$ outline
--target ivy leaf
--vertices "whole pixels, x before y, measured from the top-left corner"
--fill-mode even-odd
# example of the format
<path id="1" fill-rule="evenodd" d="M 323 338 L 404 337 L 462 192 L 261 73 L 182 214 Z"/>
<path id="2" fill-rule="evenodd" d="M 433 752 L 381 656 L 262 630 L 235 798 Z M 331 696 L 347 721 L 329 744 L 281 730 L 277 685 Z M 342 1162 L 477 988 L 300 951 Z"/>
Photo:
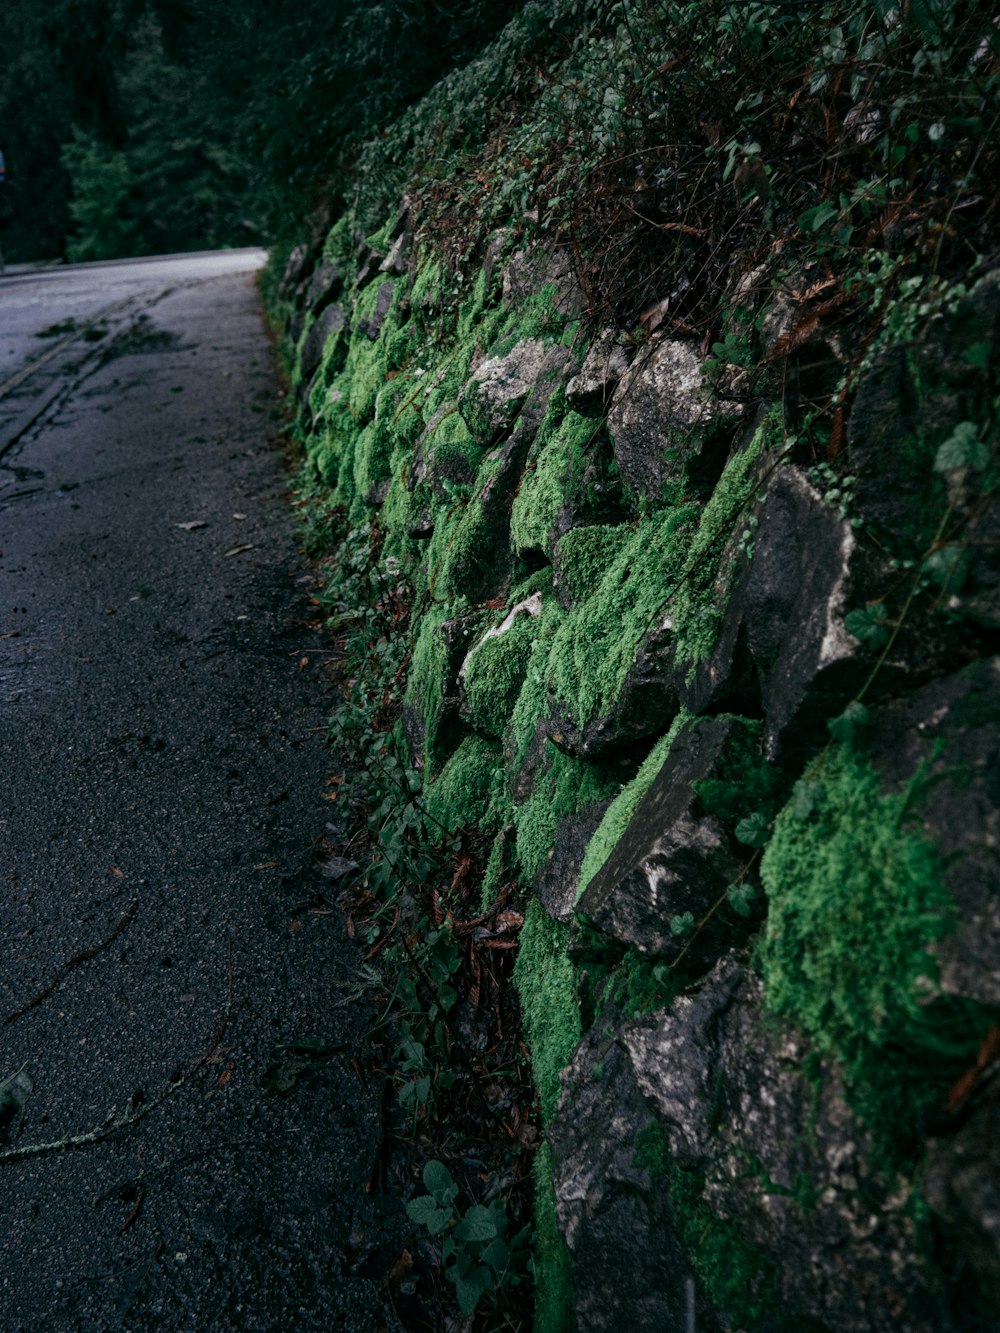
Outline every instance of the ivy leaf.
<path id="1" fill-rule="evenodd" d="M 491 1211 L 483 1205 L 472 1205 L 454 1230 L 457 1241 L 472 1242 L 487 1242 L 496 1238 L 498 1231 L 496 1220 Z"/>
<path id="2" fill-rule="evenodd" d="M 448 1269 L 447 1276 L 455 1283 L 458 1302 L 462 1314 L 467 1317 L 473 1314 L 483 1294 L 493 1286 L 493 1278 L 485 1267 L 479 1266 L 461 1273 L 456 1265 Z"/>
<path id="3" fill-rule="evenodd" d="M 825 796 L 825 789 L 823 783 L 801 779 L 797 781 L 793 789 L 792 811 L 795 817 L 804 822 L 809 819 L 821 804 Z"/>
<path id="4" fill-rule="evenodd" d="M 407 1215 L 415 1222 L 425 1226 L 431 1235 L 438 1235 L 446 1229 L 451 1218 L 450 1210 L 439 1208 L 435 1199 L 429 1195 L 422 1195 L 410 1200 L 406 1206 Z"/>
<path id="5" fill-rule="evenodd" d="M 870 644 L 874 649 L 884 645 L 889 636 L 884 606 L 881 603 L 851 610 L 844 618 L 845 629 L 860 642 Z"/>
<path id="6" fill-rule="evenodd" d="M 735 828 L 735 836 L 740 842 L 755 848 L 763 847 L 769 839 L 769 821 L 762 812 L 754 812 L 738 822 Z"/>
<path id="7" fill-rule="evenodd" d="M 432 1159 L 425 1166 L 422 1173 L 425 1186 L 440 1204 L 450 1204 L 458 1194 L 458 1188 L 448 1168 L 442 1163 Z"/>
<path id="8" fill-rule="evenodd" d="M 866 706 L 857 701 L 853 701 L 847 707 L 842 714 L 827 723 L 828 729 L 836 740 L 844 742 L 849 741 L 866 725 L 869 719 L 869 711 Z"/>
<path id="9" fill-rule="evenodd" d="M 751 905 L 756 897 L 756 890 L 752 884 L 745 882 L 730 884 L 727 889 L 727 899 L 731 907 L 741 916 L 748 917 L 752 910 Z"/>
<path id="10" fill-rule="evenodd" d="M 988 445 L 978 439 L 978 430 L 975 422 L 963 421 L 957 425 L 951 436 L 939 446 L 935 459 L 933 470 L 944 473 L 970 467 L 973 471 L 982 471 L 989 465 L 991 454 Z"/>
<path id="11" fill-rule="evenodd" d="M 669 922 L 670 929 L 672 934 L 679 937 L 689 934 L 693 931 L 695 924 L 694 918 L 692 912 L 684 912 L 686 913 L 672 916 Z"/>
<path id="12" fill-rule="evenodd" d="M 956 544 L 948 544 L 931 551 L 923 561 L 921 569 L 942 584 L 952 584 L 952 591 L 957 591 L 964 579 L 956 577 L 965 557 L 965 548 Z"/>
<path id="13" fill-rule="evenodd" d="M 966 363 L 985 373 L 989 368 L 991 345 L 990 341 L 984 340 L 971 344 L 964 354 L 963 359 Z"/>

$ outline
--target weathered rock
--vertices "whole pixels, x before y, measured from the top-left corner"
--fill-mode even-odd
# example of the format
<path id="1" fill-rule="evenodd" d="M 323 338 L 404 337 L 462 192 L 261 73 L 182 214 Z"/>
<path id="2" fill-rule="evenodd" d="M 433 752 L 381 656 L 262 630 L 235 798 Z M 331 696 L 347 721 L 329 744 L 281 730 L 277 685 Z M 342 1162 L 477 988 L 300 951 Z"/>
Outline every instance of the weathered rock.
<path id="1" fill-rule="evenodd" d="M 673 481 L 685 489 L 691 481 L 700 489 L 710 489 L 724 466 L 731 440 L 731 425 L 739 412 L 706 399 L 700 358 L 692 343 L 662 338 L 638 355 L 614 391 L 608 422 L 618 466 L 626 485 L 635 497 L 662 498 L 666 484 Z"/>
<path id="2" fill-rule="evenodd" d="M 934 319 L 921 342 L 888 347 L 861 378 L 849 421 L 848 436 L 851 470 L 857 473 L 854 502 L 858 512 L 893 548 L 922 553 L 934 537 L 947 502 L 945 483 L 933 467 L 937 450 L 961 422 L 981 423 L 990 419 L 991 377 L 981 367 L 995 363 L 1000 336 L 1000 272 L 991 272 L 953 310 Z M 988 443 L 995 456 L 998 447 L 995 429 Z"/>
<path id="3" fill-rule="evenodd" d="M 320 363 L 327 339 L 345 327 L 346 321 L 344 310 L 338 305 L 329 305 L 319 316 L 311 326 L 300 347 L 299 354 L 299 364 L 302 383 L 308 385 Z"/>
<path id="4" fill-rule="evenodd" d="M 583 416 L 602 417 L 608 409 L 615 389 L 631 363 L 631 352 L 624 346 L 614 330 L 606 330 L 591 344 L 579 373 L 570 380 L 566 388 L 567 403 Z"/>
<path id="5" fill-rule="evenodd" d="M 943 861 L 943 879 L 956 905 L 955 930 L 932 947 L 940 966 L 940 986 L 945 993 L 1000 1008 L 1000 658 L 990 658 L 930 684 L 897 701 L 873 709 L 865 736 L 865 753 L 893 790 L 906 790 L 919 774 L 922 788 L 915 802 L 924 834 L 936 845 Z"/>
<path id="6" fill-rule="evenodd" d="M 277 290 L 278 299 L 285 300 L 290 298 L 298 285 L 306 275 L 311 259 L 309 248 L 304 244 L 299 244 L 292 249 Z"/>
<path id="7" fill-rule="evenodd" d="M 343 292 L 345 277 L 342 268 L 336 261 L 325 259 L 313 272 L 306 293 L 305 306 L 316 317 Z"/>
<path id="8" fill-rule="evenodd" d="M 356 254 L 356 262 L 357 266 L 355 284 L 359 290 L 377 276 L 386 257 L 386 253 L 364 242 L 359 245 Z"/>
<path id="9" fill-rule="evenodd" d="M 377 340 L 391 308 L 395 291 L 395 286 L 390 280 L 381 284 L 377 291 L 375 305 L 370 313 L 358 321 L 356 332 L 368 337 L 372 342 Z"/>
<path id="10" fill-rule="evenodd" d="M 550 701 L 547 734 L 555 745 L 567 753 L 589 758 L 601 756 L 661 731 L 676 714 L 678 706 L 673 667 L 674 641 L 672 632 L 666 624 L 654 624 L 637 646 L 632 663 L 608 712 L 582 723 L 561 710 L 555 700 Z"/>
<path id="11" fill-rule="evenodd" d="M 965 1325 L 981 1333 L 1000 1327 L 1000 1119 L 1000 1098 L 997 1094 L 997 1071 L 994 1063 L 992 1071 L 981 1079 L 963 1123 L 952 1133 L 930 1141 L 921 1177 L 922 1193 L 937 1222 L 939 1235 L 950 1251 L 956 1288 L 965 1295 L 964 1305 L 974 1320 Z"/>
<path id="12" fill-rule="evenodd" d="M 624 1328 L 663 1330 L 687 1328 L 688 1285 L 695 1281 L 681 1243 L 670 1223 L 668 1196 L 644 1165 L 636 1163 L 636 1141 L 656 1123 L 644 1102 L 632 1066 L 619 1043 L 604 1034 L 604 1024 L 584 1039 L 563 1079 L 564 1092 L 550 1136 L 557 1218 L 570 1253 L 577 1324 L 582 1333 L 619 1333 Z M 701 1306 L 697 1328 L 703 1333 L 712 1333 L 719 1325 Z"/>
<path id="13" fill-rule="evenodd" d="M 531 251 L 518 251 L 509 260 L 503 271 L 502 288 L 504 304 L 516 311 L 524 310 L 530 301 L 545 288 L 553 289 L 553 305 L 559 313 L 571 318 L 579 316 L 585 308 L 585 298 L 575 273 L 571 256 L 568 251 L 537 246 Z"/>
<path id="14" fill-rule="evenodd" d="M 578 909 L 604 932 L 642 951 L 674 960 L 682 954 L 688 971 L 705 970 L 723 953 L 746 938 L 751 922 L 724 903 L 727 886 L 738 879 L 748 857 L 741 856 L 723 819 L 706 810 L 697 786 L 730 776 L 726 753 L 737 739 L 745 742 L 746 727 L 735 720 L 702 719 L 679 732 L 659 773 L 640 802 L 624 834 L 581 897 Z M 703 928 L 678 935 L 670 926 L 688 913 L 691 926 L 706 920 Z M 737 817 L 752 812 L 736 807 Z M 735 811 L 727 809 L 730 822 Z"/>
<path id="15" fill-rule="evenodd" d="M 536 385 L 545 377 L 554 382 L 564 377 L 573 361 L 568 350 L 560 346 L 549 348 L 538 338 L 521 340 L 506 356 L 482 361 L 462 390 L 459 402 L 459 409 L 471 433 L 485 446 L 493 445 L 511 428 Z"/>
<path id="16" fill-rule="evenodd" d="M 762 1011 L 761 981 L 734 958 L 723 959 L 696 995 L 678 997 L 667 1010 L 623 1025 L 619 1034 L 647 1103 L 655 1110 L 675 1169 L 691 1172 L 690 1180 L 701 1181 L 697 1229 L 707 1233 L 714 1226 L 751 1250 L 766 1313 L 756 1327 L 805 1328 L 840 1333 L 944 1333 L 954 1327 L 939 1277 L 909 1206 L 909 1191 L 895 1180 L 882 1181 L 873 1167 L 869 1137 L 848 1107 L 836 1071 L 825 1067 L 817 1085 L 802 1070 L 806 1048 L 793 1034 L 777 1035 Z M 674 1198 L 678 1219 L 683 1224 L 680 1199 Z"/>
<path id="17" fill-rule="evenodd" d="M 884 586 L 880 562 L 861 545 L 850 523 L 839 516 L 800 469 L 786 463 L 769 480 L 765 501 L 757 505 L 752 518 L 757 525 L 749 565 L 744 561 L 726 598 L 726 612 L 714 650 L 692 675 L 677 681 L 681 700 L 695 712 L 735 699 L 747 699 L 754 686 L 747 667 L 751 662 L 764 714 L 769 758 L 782 758 L 806 752 L 826 735 L 826 721 L 839 714 L 872 667 L 875 653 L 844 629 L 844 616 Z"/>
<path id="18" fill-rule="evenodd" d="M 544 864 L 536 876 L 533 885 L 534 893 L 550 916 L 560 921 L 569 921 L 574 913 L 581 868 L 586 850 L 608 807 L 608 801 L 589 804 L 580 811 L 559 821 L 555 839 Z"/>
<path id="19" fill-rule="evenodd" d="M 444 562 L 448 569 L 446 581 L 456 592 L 461 584 L 461 591 L 473 601 L 483 601 L 506 595 L 510 587 L 514 560 L 510 548 L 510 525 L 513 500 L 521 481 L 529 450 L 547 410 L 549 399 L 563 377 L 562 371 L 570 356 L 566 349 L 558 346 L 547 350 L 539 374 L 526 398 L 509 435 L 502 444 L 488 453 L 479 467 L 476 489 L 467 508 L 464 526 Z"/>

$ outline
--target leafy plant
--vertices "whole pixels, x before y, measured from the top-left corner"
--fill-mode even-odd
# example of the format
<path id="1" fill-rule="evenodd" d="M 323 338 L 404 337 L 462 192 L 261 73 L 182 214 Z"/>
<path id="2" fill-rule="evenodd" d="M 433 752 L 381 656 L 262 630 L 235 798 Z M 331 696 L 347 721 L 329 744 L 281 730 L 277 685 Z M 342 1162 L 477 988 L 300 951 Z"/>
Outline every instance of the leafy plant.
<path id="1" fill-rule="evenodd" d="M 472 1204 L 462 1212 L 458 1206 L 459 1188 L 448 1168 L 441 1161 L 430 1161 L 424 1167 L 423 1180 L 428 1193 L 414 1198 L 407 1205 L 407 1212 L 412 1220 L 426 1227 L 432 1237 L 444 1236 L 441 1252 L 446 1278 L 454 1284 L 460 1311 L 467 1317 L 472 1315 L 483 1298 L 488 1295 L 495 1303 L 507 1287 L 518 1286 L 521 1280 L 512 1263 L 527 1243 L 530 1228 L 524 1227 L 512 1237 L 508 1237 L 508 1219 L 502 1202 L 496 1198 L 489 1204 Z"/>

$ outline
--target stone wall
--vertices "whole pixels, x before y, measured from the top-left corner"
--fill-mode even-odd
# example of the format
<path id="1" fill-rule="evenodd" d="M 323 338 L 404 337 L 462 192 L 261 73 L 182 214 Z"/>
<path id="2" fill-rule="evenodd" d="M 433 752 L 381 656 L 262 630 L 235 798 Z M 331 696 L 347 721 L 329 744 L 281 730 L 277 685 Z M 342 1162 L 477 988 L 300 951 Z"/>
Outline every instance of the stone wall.
<path id="1" fill-rule="evenodd" d="M 844 444 L 825 452 L 790 431 L 776 370 L 771 393 L 748 393 L 745 370 L 713 364 L 690 337 L 590 328 L 568 255 L 497 233 L 479 272 L 463 283 L 418 245 L 406 202 L 378 235 L 363 241 L 338 222 L 322 245 L 296 253 L 283 283 L 308 460 L 349 530 L 369 532 L 385 578 L 411 587 L 415 615 L 402 725 L 427 808 L 444 826 L 473 825 L 494 841 L 483 887 L 484 907 L 514 878 L 528 895 L 516 974 L 545 1127 L 538 1205 L 541 1236 L 554 1218 L 568 1254 L 571 1290 L 558 1289 L 559 1255 L 539 1255 L 545 1327 L 683 1329 L 922 1333 L 994 1329 L 1000 1322 L 1000 1044 L 999 661 L 1000 565 L 996 418 L 1000 276 L 987 273 L 905 338 L 872 349 L 854 391 Z M 794 274 L 764 282 L 732 273 L 731 306 L 751 304 L 766 352 L 780 347 L 795 293 Z M 814 358 L 836 378 L 838 349 L 816 336 Z"/>

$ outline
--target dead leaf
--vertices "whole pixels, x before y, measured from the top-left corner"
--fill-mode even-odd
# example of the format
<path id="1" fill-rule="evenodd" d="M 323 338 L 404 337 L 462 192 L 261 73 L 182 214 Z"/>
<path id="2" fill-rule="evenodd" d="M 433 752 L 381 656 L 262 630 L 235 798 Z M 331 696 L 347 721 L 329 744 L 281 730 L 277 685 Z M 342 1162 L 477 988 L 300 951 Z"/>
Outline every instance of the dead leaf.
<path id="1" fill-rule="evenodd" d="M 122 880 L 125 876 L 125 872 L 116 866 L 110 866 L 110 873 L 115 877 Z"/>
<path id="2" fill-rule="evenodd" d="M 253 543 L 246 543 L 232 548 L 224 553 L 227 558 L 247 551 L 253 549 Z"/>
<path id="3" fill-rule="evenodd" d="M 180 529 L 186 531 L 192 531 L 207 527 L 207 521 L 203 520 L 195 520 L 176 524 L 175 526 Z"/>

